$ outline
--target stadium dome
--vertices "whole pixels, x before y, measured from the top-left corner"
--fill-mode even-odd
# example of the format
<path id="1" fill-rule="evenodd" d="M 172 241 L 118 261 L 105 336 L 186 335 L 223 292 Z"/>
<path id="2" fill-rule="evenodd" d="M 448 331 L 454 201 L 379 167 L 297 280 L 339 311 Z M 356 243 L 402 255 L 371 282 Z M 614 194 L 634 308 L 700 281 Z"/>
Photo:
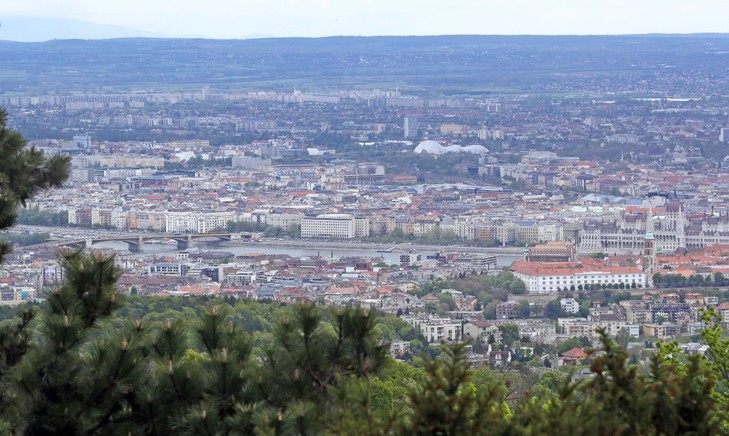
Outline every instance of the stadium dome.
<path id="1" fill-rule="evenodd" d="M 489 151 L 487 148 L 480 145 L 472 145 L 464 147 L 457 145 L 453 145 L 446 147 L 435 141 L 431 140 L 427 140 L 422 142 L 415 148 L 414 153 L 420 154 L 425 153 L 437 155 L 453 152 L 459 153 L 464 152 L 475 154 L 487 153 Z"/>
<path id="2" fill-rule="evenodd" d="M 466 152 L 475 154 L 488 153 L 489 151 L 487 148 L 481 145 L 470 145 L 468 146 L 462 147 L 462 152 Z"/>
<path id="3" fill-rule="evenodd" d="M 414 153 L 419 153 L 438 154 L 438 155 L 442 154 L 447 153 L 446 147 L 443 147 L 440 143 L 431 140 L 427 140 L 422 142 L 415 148 Z"/>

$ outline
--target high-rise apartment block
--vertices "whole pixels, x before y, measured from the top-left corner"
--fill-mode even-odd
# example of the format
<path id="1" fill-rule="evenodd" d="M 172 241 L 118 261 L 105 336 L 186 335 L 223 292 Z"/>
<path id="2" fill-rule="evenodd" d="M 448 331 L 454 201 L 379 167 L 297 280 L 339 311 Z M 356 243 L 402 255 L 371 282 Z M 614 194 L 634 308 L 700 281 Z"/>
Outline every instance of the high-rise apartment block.
<path id="1" fill-rule="evenodd" d="M 418 132 L 419 126 L 417 118 L 412 116 L 406 116 L 404 119 L 404 138 L 414 138 L 418 136 Z"/>

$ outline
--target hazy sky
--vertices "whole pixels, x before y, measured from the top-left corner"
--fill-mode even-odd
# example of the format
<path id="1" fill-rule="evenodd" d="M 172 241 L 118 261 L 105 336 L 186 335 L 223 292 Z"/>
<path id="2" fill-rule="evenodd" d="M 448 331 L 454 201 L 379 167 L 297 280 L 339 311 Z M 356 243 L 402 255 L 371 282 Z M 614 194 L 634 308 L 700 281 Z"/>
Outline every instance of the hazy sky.
<path id="1" fill-rule="evenodd" d="M 375 0 L 50 0 L 2 0 L 0 4 L 0 21 L 9 16 L 26 16 L 76 19 L 99 24 L 123 26 L 157 34 L 219 38 L 233 38 L 254 35 L 281 36 L 481 34 L 600 34 L 729 32 L 729 0 Z"/>

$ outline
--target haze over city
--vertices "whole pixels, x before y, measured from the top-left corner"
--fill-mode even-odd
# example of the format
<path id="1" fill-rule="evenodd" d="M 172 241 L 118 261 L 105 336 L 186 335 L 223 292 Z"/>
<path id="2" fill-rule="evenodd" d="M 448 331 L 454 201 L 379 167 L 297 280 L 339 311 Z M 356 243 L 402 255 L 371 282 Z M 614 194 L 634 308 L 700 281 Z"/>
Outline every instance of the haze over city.
<path id="1" fill-rule="evenodd" d="M 616 0 L 601 1 L 589 0 L 487 0 L 483 1 L 457 0 L 446 2 L 431 0 L 413 1 L 358 0 L 344 1 L 318 0 L 261 0 L 243 1 L 215 0 L 204 3 L 166 0 L 113 2 L 86 0 L 53 1 L 49 0 L 34 0 L 29 2 L 9 1 L 0 6 L 1 23 L 0 39 L 31 41 L 70 38 L 86 39 L 141 36 L 191 37 L 235 39 L 266 36 L 275 37 L 315 37 L 341 35 L 373 36 L 380 35 L 504 34 L 570 35 L 672 33 L 713 33 L 727 31 L 726 17 L 729 13 L 729 3 L 715 0 L 648 0 L 640 1 Z"/>

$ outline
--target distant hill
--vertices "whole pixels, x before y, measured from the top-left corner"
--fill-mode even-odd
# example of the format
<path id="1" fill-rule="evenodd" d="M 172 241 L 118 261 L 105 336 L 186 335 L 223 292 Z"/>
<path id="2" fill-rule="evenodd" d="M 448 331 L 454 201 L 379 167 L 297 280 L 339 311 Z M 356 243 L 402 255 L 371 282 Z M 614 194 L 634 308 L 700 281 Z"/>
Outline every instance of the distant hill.
<path id="1" fill-rule="evenodd" d="M 531 93 L 599 91 L 603 88 L 631 89 L 631 82 L 643 90 L 674 93 L 724 92 L 729 64 L 729 36 L 724 34 L 689 35 L 597 36 L 475 36 L 278 38 L 241 40 L 132 38 L 101 40 L 57 40 L 27 43 L 0 41 L 0 90 L 5 92 L 107 88 L 180 88 L 206 84 L 218 88 L 278 89 L 365 88 L 401 88 L 412 91 L 432 91 L 446 93 L 519 92 Z"/>
<path id="2" fill-rule="evenodd" d="M 166 35 L 152 33 L 137 29 L 111 25 L 102 25 L 73 19 L 11 16 L 0 19 L 0 40 L 27 42 L 40 42 L 55 39 L 104 39 L 134 37 L 162 37 Z"/>

